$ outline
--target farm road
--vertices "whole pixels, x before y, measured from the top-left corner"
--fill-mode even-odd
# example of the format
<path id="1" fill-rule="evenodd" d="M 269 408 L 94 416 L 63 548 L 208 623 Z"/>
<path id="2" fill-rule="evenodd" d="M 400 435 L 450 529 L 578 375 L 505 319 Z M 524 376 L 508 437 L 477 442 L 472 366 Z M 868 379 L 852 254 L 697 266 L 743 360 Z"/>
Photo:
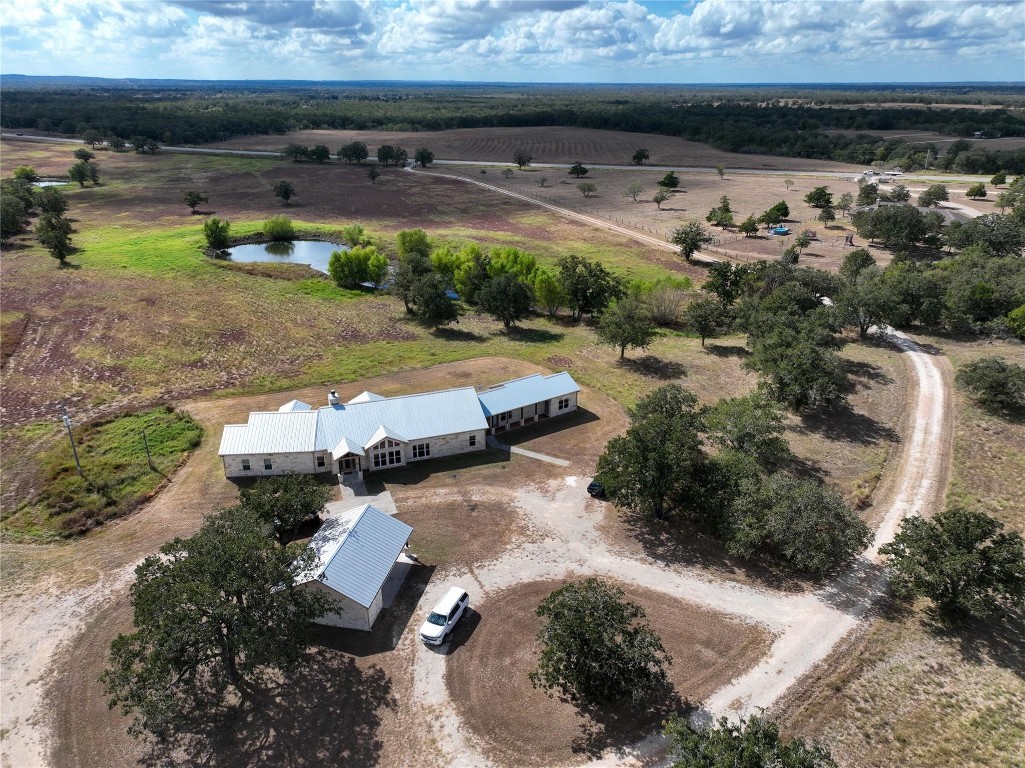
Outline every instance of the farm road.
<path id="1" fill-rule="evenodd" d="M 471 605 L 519 583 L 597 574 L 652 589 L 765 627 L 776 636 L 768 655 L 703 702 L 694 719 L 704 722 L 723 715 L 735 718 L 772 705 L 783 693 L 828 656 L 835 646 L 867 617 L 887 587 L 878 548 L 893 539 L 902 519 L 941 504 L 947 484 L 951 436 L 951 404 L 945 374 L 934 356 L 902 333 L 887 331 L 896 345 L 907 357 L 915 375 L 917 393 L 908 406 L 911 417 L 911 435 L 902 446 L 892 487 L 896 489 L 883 505 L 886 511 L 873 541 L 850 568 L 815 592 L 795 594 L 715 580 L 692 569 L 624 556 L 612 551 L 596 529 L 602 514 L 586 495 L 586 479 L 572 476 L 551 480 L 546 490 L 524 489 L 517 494 L 517 503 L 541 538 L 510 550 L 500 558 L 430 586 L 422 600 L 430 605 L 450 583 L 460 583 L 471 592 Z M 434 727 L 449 764 L 456 766 L 491 765 L 459 719 L 445 683 L 445 655 L 417 645 L 414 696 L 440 714 Z M 606 755 L 600 765 L 643 764 L 661 742 L 654 735 L 623 754 Z"/>

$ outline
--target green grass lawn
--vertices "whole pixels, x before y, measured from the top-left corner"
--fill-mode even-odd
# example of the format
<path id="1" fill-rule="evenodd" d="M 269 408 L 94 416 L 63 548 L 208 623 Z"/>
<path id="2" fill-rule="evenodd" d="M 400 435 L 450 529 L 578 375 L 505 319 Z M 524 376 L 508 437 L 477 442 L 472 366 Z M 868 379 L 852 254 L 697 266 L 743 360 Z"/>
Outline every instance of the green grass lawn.
<path id="1" fill-rule="evenodd" d="M 190 451 L 199 446 L 203 428 L 186 413 L 165 406 L 136 413 L 124 414 L 77 428 L 73 432 L 84 477 L 78 474 L 69 440 L 56 439 L 46 450 L 32 457 L 39 466 L 42 483 L 36 494 L 2 522 L 4 534 L 44 538 L 82 533 L 109 519 L 127 513 L 149 498 L 179 465 Z M 144 431 L 153 465 L 148 465 L 143 438 Z"/>

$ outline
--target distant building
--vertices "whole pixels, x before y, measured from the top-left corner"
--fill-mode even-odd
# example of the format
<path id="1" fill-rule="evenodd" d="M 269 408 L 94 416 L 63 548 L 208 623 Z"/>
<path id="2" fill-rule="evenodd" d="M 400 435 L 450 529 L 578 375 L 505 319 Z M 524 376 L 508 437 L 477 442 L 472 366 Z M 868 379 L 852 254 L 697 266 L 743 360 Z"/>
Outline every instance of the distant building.
<path id="1" fill-rule="evenodd" d="M 335 391 L 329 393 L 327 405 L 316 409 L 298 400 L 290 401 L 276 411 L 250 413 L 247 424 L 225 425 L 219 450 L 226 477 L 254 477 L 289 473 L 358 473 L 381 470 L 431 458 L 484 450 L 486 435 L 574 411 L 577 407 L 578 385 L 567 372 L 548 375 L 537 374 L 513 380 L 478 393 L 473 386 L 388 398 L 367 391 L 343 404 Z"/>

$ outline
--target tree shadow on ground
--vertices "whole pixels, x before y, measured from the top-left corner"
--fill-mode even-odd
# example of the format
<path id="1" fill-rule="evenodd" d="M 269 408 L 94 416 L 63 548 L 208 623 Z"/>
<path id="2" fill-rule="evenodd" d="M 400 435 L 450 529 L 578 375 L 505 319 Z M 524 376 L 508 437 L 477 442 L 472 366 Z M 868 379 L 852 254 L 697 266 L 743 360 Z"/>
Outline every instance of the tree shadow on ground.
<path id="1" fill-rule="evenodd" d="M 646 377 L 668 380 L 681 378 L 687 375 L 686 368 L 676 361 L 666 360 L 653 355 L 647 355 L 637 358 L 623 358 L 618 361 L 618 365 Z"/>
<path id="2" fill-rule="evenodd" d="M 318 766 L 367 766 L 378 762 L 382 746 L 377 734 L 381 723 L 381 710 L 397 708 L 391 678 L 376 665 L 361 669 L 352 657 L 321 646 L 313 650 L 308 661 L 273 687 L 265 691 L 247 708 L 224 717 L 212 719 L 169 741 L 153 743 L 142 761 L 144 765 L 164 768 L 183 765 L 197 765 L 237 768 L 268 765 L 302 768 Z"/>
<path id="3" fill-rule="evenodd" d="M 578 713 L 582 720 L 579 735 L 574 738 L 571 744 L 572 751 L 597 760 L 610 748 L 620 758 L 626 757 L 626 748 L 647 736 L 673 715 L 687 716 L 695 708 L 680 696 L 668 683 L 652 693 L 648 700 L 640 704 L 625 703 L 617 705 L 597 706 L 579 706 Z"/>
<path id="4" fill-rule="evenodd" d="M 431 333 L 434 337 L 446 341 L 456 341 L 478 343 L 486 343 L 490 337 L 466 330 L 448 327 L 434 328 Z"/>
<path id="5" fill-rule="evenodd" d="M 745 560 L 729 555 L 721 541 L 717 538 L 701 531 L 686 521 L 674 519 L 659 521 L 649 515 L 620 510 L 621 520 L 629 536 L 639 543 L 646 556 L 669 567 L 674 565 L 697 566 L 749 579 L 769 588 L 790 592 L 801 592 L 814 583 L 785 571 L 769 561 L 755 559 Z"/>
<path id="6" fill-rule="evenodd" d="M 1025 614 L 1020 610 L 986 620 L 973 620 L 963 625 L 953 626 L 943 623 L 932 615 L 925 624 L 929 630 L 940 637 L 948 638 L 958 643 L 960 652 L 965 661 L 976 664 L 993 663 L 1016 674 L 1020 678 L 1025 679 Z"/>
<path id="7" fill-rule="evenodd" d="M 860 382 L 870 382 L 876 384 L 893 384 L 893 379 L 879 366 L 868 362 L 844 360 L 844 368 L 848 375 L 859 380 L 859 384 L 864 387 L 869 386 Z"/>
<path id="8" fill-rule="evenodd" d="M 535 328 L 528 328 L 514 325 L 505 330 L 506 335 L 511 339 L 518 341 L 529 343 L 550 343 L 559 341 L 563 339 L 565 335 L 564 333 Z"/>
<path id="9" fill-rule="evenodd" d="M 718 357 L 722 358 L 733 357 L 745 359 L 749 357 L 751 353 L 746 347 L 742 346 L 725 345 L 714 343 L 709 343 L 703 348 L 708 352 Z"/>
<path id="10" fill-rule="evenodd" d="M 844 613 L 859 619 L 864 617 L 876 610 L 876 601 L 880 593 L 886 586 L 885 569 L 883 565 L 863 558 L 858 558 L 822 586 L 816 593 L 824 603 Z"/>
<path id="11" fill-rule="evenodd" d="M 821 410 L 805 413 L 800 416 L 800 424 L 794 425 L 794 431 L 806 434 L 817 434 L 829 440 L 837 440 L 864 445 L 872 445 L 884 440 L 899 442 L 901 438 L 893 428 L 855 410 L 847 402 L 826 410 Z"/>

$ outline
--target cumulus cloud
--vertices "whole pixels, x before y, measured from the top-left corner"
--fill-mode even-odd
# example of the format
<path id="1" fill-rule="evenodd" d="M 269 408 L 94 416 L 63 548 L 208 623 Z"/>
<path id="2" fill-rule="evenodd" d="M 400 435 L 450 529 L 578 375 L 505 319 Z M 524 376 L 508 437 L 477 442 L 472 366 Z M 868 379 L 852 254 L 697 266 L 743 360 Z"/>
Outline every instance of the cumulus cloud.
<path id="1" fill-rule="evenodd" d="M 924 80 L 1021 79 L 1021 51 L 1025 43 L 1025 4 L 1018 0 L 705 0 L 669 4 L 646 0 L 209 0 L 0 0 L 4 21 L 4 70 L 43 74 L 97 74 L 106 76 L 333 79 L 354 77 L 625 81 Z"/>

